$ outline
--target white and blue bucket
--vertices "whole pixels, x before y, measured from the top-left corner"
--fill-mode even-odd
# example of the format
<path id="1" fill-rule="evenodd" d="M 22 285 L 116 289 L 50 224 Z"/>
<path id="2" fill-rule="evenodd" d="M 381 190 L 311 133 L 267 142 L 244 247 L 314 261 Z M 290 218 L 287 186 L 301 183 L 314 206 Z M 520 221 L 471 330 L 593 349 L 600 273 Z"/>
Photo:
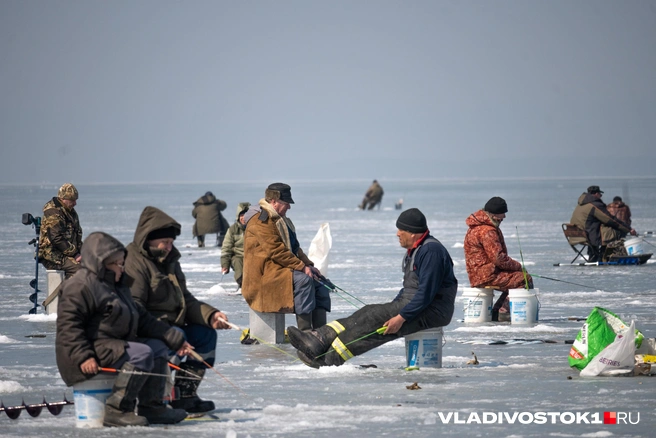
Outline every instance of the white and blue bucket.
<path id="1" fill-rule="evenodd" d="M 435 368 L 442 368 L 443 329 L 438 327 L 421 331 L 405 336 L 406 358 L 406 367 L 409 369 L 415 369 L 424 367 Z"/>
<path id="2" fill-rule="evenodd" d="M 74 385 L 73 392 L 75 409 L 76 423 L 76 428 L 102 428 L 105 411 L 105 402 L 112 392 L 115 376 L 99 374 L 92 378 Z"/>
<path id="3" fill-rule="evenodd" d="M 538 322 L 540 305 L 537 295 L 539 291 L 538 288 L 530 289 L 520 288 L 522 289 L 509 289 L 509 296 L 511 324 L 534 324 Z"/>
<path id="4" fill-rule="evenodd" d="M 494 293 L 494 289 L 478 288 L 464 288 L 462 296 L 463 300 L 463 305 L 464 323 L 477 323 L 490 322 L 492 318 L 492 312 Z"/>
<path id="5" fill-rule="evenodd" d="M 625 240 L 624 245 L 628 255 L 630 256 L 635 255 L 639 255 L 643 254 L 643 239 L 636 237 Z"/>

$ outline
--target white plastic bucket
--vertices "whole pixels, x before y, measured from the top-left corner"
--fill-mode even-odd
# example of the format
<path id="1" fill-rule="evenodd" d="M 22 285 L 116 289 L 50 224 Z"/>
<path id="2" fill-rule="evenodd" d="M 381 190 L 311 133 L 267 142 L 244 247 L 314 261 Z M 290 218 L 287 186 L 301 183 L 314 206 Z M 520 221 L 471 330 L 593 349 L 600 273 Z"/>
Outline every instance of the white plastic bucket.
<path id="1" fill-rule="evenodd" d="M 85 381 L 74 385 L 73 390 L 76 419 L 76 427 L 81 428 L 99 428 L 103 427 L 103 423 L 105 410 L 105 402 L 111 393 L 115 378 L 115 376 L 101 374 Z"/>
<path id="2" fill-rule="evenodd" d="M 462 296 L 464 306 L 463 310 L 465 323 L 471 323 L 490 322 L 492 317 L 492 311 L 494 292 L 492 289 L 478 288 L 464 288 Z"/>
<path id="3" fill-rule="evenodd" d="M 406 366 L 419 368 L 423 367 L 442 368 L 442 351 L 443 329 L 439 327 L 421 331 L 405 336 L 406 356 Z"/>
<path id="4" fill-rule="evenodd" d="M 628 255 L 638 255 L 643 254 L 643 239 L 635 237 L 629 239 L 624 242 L 625 247 Z"/>
<path id="5" fill-rule="evenodd" d="M 540 291 L 537 288 L 528 290 L 524 288 L 519 289 L 509 289 L 509 297 L 511 320 L 511 324 L 533 324 L 537 322 L 539 318 L 539 302 L 536 294 Z"/>

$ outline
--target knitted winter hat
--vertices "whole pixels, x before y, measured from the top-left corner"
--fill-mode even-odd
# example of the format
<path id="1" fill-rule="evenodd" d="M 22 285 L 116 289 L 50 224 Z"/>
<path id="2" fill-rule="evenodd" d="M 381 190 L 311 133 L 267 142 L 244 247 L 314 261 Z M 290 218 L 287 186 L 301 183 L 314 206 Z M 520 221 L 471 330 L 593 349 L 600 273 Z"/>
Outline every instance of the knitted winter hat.
<path id="1" fill-rule="evenodd" d="M 401 213 L 399 217 L 396 222 L 396 226 L 399 230 L 403 230 L 408 232 L 417 234 L 426 232 L 428 230 L 427 225 L 426 219 L 424 215 L 419 209 L 415 208 L 411 208 Z"/>
<path id="2" fill-rule="evenodd" d="M 163 228 L 155 230 L 149 233 L 146 240 L 154 240 L 162 238 L 171 238 L 175 239 L 180 233 L 180 230 L 174 227 L 166 227 L 168 228 Z"/>
<path id="3" fill-rule="evenodd" d="M 506 201 L 500 197 L 493 197 L 486 203 L 484 207 L 484 211 L 494 214 L 500 214 L 507 213 L 508 209 Z"/>

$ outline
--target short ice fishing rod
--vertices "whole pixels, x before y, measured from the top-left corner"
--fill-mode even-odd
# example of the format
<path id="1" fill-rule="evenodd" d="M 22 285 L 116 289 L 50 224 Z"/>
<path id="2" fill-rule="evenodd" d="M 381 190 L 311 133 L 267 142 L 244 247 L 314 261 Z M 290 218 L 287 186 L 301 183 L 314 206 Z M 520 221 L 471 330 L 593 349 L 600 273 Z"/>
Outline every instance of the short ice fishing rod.
<path id="1" fill-rule="evenodd" d="M 523 257 L 519 235 L 518 227 L 516 226 L 517 237 L 522 265 L 522 270 L 525 282 L 525 287 L 528 291 L 529 289 L 529 284 L 527 276 L 527 273 Z"/>
<path id="2" fill-rule="evenodd" d="M 103 367 L 99 367 L 99 371 L 103 372 L 112 373 L 119 373 L 126 374 L 141 375 L 162 377 L 169 378 L 168 374 L 153 373 L 135 370 L 136 371 L 131 371 L 119 369 Z M 201 380 L 199 376 L 193 377 L 188 377 L 176 376 L 176 378 L 186 379 L 191 380 Z"/>

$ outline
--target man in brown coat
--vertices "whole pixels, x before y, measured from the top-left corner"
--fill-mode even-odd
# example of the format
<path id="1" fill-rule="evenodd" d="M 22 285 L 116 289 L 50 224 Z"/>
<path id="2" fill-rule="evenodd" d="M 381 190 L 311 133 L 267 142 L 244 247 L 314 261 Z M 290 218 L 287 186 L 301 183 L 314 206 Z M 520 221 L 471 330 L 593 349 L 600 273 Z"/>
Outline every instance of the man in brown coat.
<path id="1" fill-rule="evenodd" d="M 228 223 L 221 213 L 227 206 L 226 202 L 215 197 L 212 192 L 208 191 L 205 195 L 198 199 L 193 205 L 192 215 L 196 220 L 192 228 L 193 236 L 197 238 L 198 243 L 198 247 L 205 247 L 205 234 L 217 234 L 217 246 L 221 247 L 226 233 L 229 227 Z"/>
<path id="2" fill-rule="evenodd" d="M 484 208 L 470 215 L 465 222 L 469 228 L 466 234 L 464 242 L 464 248 L 466 267 L 471 286 L 477 288 L 492 286 L 503 292 L 493 307 L 493 321 L 498 314 L 508 314 L 508 289 L 524 288 L 528 280 L 528 288 L 533 288 L 532 277 L 523 271 L 521 264 L 509 257 L 502 232 L 499 227 L 508 212 L 507 203 L 503 198 L 493 197 L 485 204 Z"/>
<path id="3" fill-rule="evenodd" d="M 293 222 L 285 215 L 293 203 L 290 186 L 283 183 L 273 183 L 265 191 L 265 198 L 261 199 L 258 207 L 252 207 L 246 215 L 247 222 L 244 237 L 244 267 L 242 289 L 242 294 L 251 308 L 258 312 L 285 313 L 296 313 L 298 329 L 310 330 L 326 324 L 326 312 L 330 311 L 331 302 L 328 289 L 315 280 L 323 278 L 312 262 L 301 249 Z"/>

